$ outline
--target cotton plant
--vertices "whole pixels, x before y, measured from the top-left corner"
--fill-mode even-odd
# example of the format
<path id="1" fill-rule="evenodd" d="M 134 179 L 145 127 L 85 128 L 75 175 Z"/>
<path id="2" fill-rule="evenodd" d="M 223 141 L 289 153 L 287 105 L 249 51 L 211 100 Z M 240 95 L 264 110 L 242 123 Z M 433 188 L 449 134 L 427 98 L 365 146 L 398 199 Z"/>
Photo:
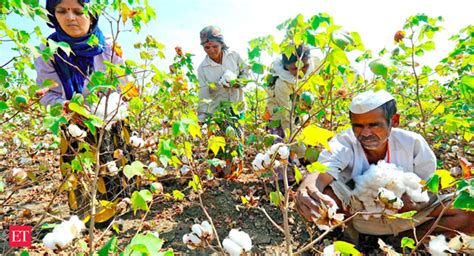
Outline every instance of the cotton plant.
<path id="1" fill-rule="evenodd" d="M 47 234 L 43 239 L 43 243 L 45 247 L 53 250 L 58 249 L 62 249 L 71 244 L 74 239 L 79 237 L 81 233 L 85 228 L 84 223 L 77 217 L 79 216 L 73 215 L 68 221 L 64 221 L 53 229 L 53 231 Z"/>
<path id="2" fill-rule="evenodd" d="M 205 247 L 208 243 L 214 239 L 212 227 L 207 220 L 200 223 L 202 224 L 194 224 L 191 228 L 192 232 L 183 235 L 183 243 L 184 243 L 189 247 L 187 248 L 193 249 Z"/>
<path id="3" fill-rule="evenodd" d="M 272 145 L 269 150 L 267 150 L 264 154 L 262 153 L 258 153 L 252 163 L 252 167 L 257 171 L 264 170 L 271 167 L 272 160 L 276 153 L 276 157 L 273 163 L 273 167 L 277 168 L 282 165 L 282 162 L 287 161 L 288 157 L 289 159 L 290 152 L 289 148 L 283 143 L 278 143 L 273 145 Z"/>
<path id="4" fill-rule="evenodd" d="M 336 213 L 339 208 L 335 202 L 333 201 L 334 202 L 332 206 L 328 207 L 323 203 L 320 204 L 318 211 L 312 210 L 311 211 L 312 215 L 314 216 L 313 220 L 318 228 L 319 229 L 323 231 L 326 231 L 330 229 L 334 226 L 339 224 L 343 222 L 344 218 L 344 214 L 340 213 Z M 332 200 L 329 196 L 325 195 L 327 198 L 328 196 L 327 200 L 331 199 Z"/>
<path id="5" fill-rule="evenodd" d="M 111 92 L 107 98 L 103 97 L 100 101 L 98 105 L 94 104 L 91 108 L 93 113 L 102 120 L 109 124 L 106 128 L 108 131 L 114 123 L 118 121 L 124 120 L 128 115 L 128 108 L 122 97 L 120 93 L 116 92 Z"/>
<path id="6" fill-rule="evenodd" d="M 230 87 L 231 81 L 237 79 L 237 75 L 233 72 L 229 70 L 225 70 L 225 71 L 221 78 L 218 82 L 217 84 L 226 87 Z"/>
<path id="7" fill-rule="evenodd" d="M 231 255 L 232 256 L 237 256 L 241 255 L 245 253 L 250 253 L 251 251 L 252 245 L 252 241 L 250 237 L 246 232 L 238 230 L 239 229 L 231 229 L 231 230 L 228 235 L 228 237 L 223 240 L 222 245 L 225 251 Z"/>
<path id="8" fill-rule="evenodd" d="M 371 165 L 369 169 L 361 175 L 354 177 L 355 185 L 353 193 L 363 204 L 366 211 L 371 212 L 385 212 L 392 214 L 396 212 L 403 207 L 402 195 L 406 193 L 412 201 L 419 203 L 428 201 L 429 197 L 427 191 L 422 191 L 422 180 L 415 173 L 409 172 L 405 172 L 394 164 L 387 163 L 384 161 L 379 161 L 377 165 Z M 376 218 L 381 216 L 380 214 L 371 215 Z M 367 219 L 371 217 L 368 215 L 362 216 Z"/>

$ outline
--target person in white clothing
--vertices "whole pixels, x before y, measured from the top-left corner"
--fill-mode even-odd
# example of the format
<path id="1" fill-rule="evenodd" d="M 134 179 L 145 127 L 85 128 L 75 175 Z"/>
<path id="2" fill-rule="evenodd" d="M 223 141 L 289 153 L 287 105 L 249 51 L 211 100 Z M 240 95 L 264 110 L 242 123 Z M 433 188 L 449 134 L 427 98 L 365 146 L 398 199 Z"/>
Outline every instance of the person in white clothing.
<path id="1" fill-rule="evenodd" d="M 207 55 L 198 68 L 199 95 L 198 110 L 198 117 L 200 122 L 204 122 L 211 115 L 218 110 L 220 103 L 226 101 L 233 103 L 241 103 L 240 110 L 244 110 L 244 95 L 242 87 L 244 85 L 237 79 L 249 77 L 249 71 L 245 63 L 237 52 L 229 50 L 228 46 L 224 43 L 224 39 L 220 29 L 214 26 L 206 26 L 200 33 L 201 44 Z"/>
<path id="2" fill-rule="evenodd" d="M 413 172 L 423 180 L 427 180 L 436 170 L 436 157 L 423 137 L 419 134 L 394 127 L 398 126 L 400 116 L 397 112 L 396 103 L 392 95 L 383 90 L 376 91 L 366 91 L 353 98 L 350 108 L 350 117 L 352 129 L 346 130 L 329 141 L 331 151 L 323 151 L 317 159 L 329 169 L 326 173 L 312 173 L 306 176 L 299 188 L 296 196 L 297 210 L 308 220 L 317 220 L 316 214 L 321 203 L 330 206 L 337 204 L 341 212 L 349 216 L 360 210 L 352 195 L 350 186 L 354 177 L 360 175 L 369 168 L 370 164 L 377 164 L 381 159 L 400 167 L 406 172 Z M 360 233 L 375 235 L 382 235 L 395 234 L 412 229 L 413 225 L 410 220 L 398 219 L 378 222 L 373 219 L 369 221 L 356 215 L 352 222 L 353 227 Z M 404 212 L 416 210 L 417 214 L 413 217 L 416 225 L 426 224 L 416 230 L 421 232 L 425 232 L 442 210 L 441 201 L 435 199 L 425 203 L 414 203 L 405 193 L 402 197 L 403 207 L 397 212 Z M 472 234 L 474 230 L 473 223 L 474 213 L 456 209 L 447 209 L 437 224 L 466 233 Z"/>
<path id="3" fill-rule="evenodd" d="M 201 30 L 200 35 L 201 44 L 207 55 L 198 68 L 199 96 L 198 108 L 197 110 L 199 123 L 206 123 L 208 126 L 208 134 L 225 137 L 226 141 L 226 145 L 224 150 L 220 150 L 216 155 L 211 155 L 210 158 L 218 158 L 224 161 L 226 165 L 212 166 L 211 168 L 218 177 L 224 177 L 230 179 L 237 177 L 243 170 L 243 131 L 238 121 L 243 118 L 243 111 L 245 107 L 244 94 L 242 87 L 245 85 L 249 75 L 247 66 L 237 52 L 229 50 L 228 46 L 224 43 L 224 39 L 220 29 L 214 26 L 208 26 Z"/>

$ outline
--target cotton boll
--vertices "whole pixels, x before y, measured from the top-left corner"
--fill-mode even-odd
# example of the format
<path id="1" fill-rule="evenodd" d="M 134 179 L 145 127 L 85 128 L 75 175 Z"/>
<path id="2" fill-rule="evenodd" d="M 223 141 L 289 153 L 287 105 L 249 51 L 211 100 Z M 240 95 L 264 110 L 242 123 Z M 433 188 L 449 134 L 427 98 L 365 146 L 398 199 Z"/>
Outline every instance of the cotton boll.
<path id="1" fill-rule="evenodd" d="M 277 168 L 281 166 L 281 162 L 277 160 L 275 160 L 274 163 L 274 168 Z"/>
<path id="2" fill-rule="evenodd" d="M 261 164 L 263 164 L 264 154 L 260 153 L 258 153 L 252 163 L 252 165 L 253 169 L 257 171 L 260 170 L 264 169 L 263 165 Z"/>
<path id="3" fill-rule="evenodd" d="M 21 168 L 13 168 L 12 171 L 12 175 L 16 181 L 24 181 L 27 177 L 27 173 Z"/>
<path id="4" fill-rule="evenodd" d="M 86 137 L 87 133 L 76 125 L 74 124 L 70 124 L 68 127 L 68 131 L 71 136 L 75 138 L 82 138 Z"/>
<path id="5" fill-rule="evenodd" d="M 268 153 L 272 155 L 276 153 L 279 149 L 280 147 L 284 147 L 286 145 L 282 143 L 277 143 L 273 145 L 272 145 L 268 151 Z"/>
<path id="6" fill-rule="evenodd" d="M 280 154 L 280 159 L 284 160 L 288 159 L 289 155 L 290 155 L 290 151 L 288 147 L 285 145 L 281 146 L 278 150 L 279 156 Z"/>
<path id="7" fill-rule="evenodd" d="M 264 167 L 269 167 L 271 163 L 271 158 L 270 154 L 266 153 L 263 158 L 263 161 Z"/>
<path id="8" fill-rule="evenodd" d="M 104 97 L 101 99 L 98 106 L 94 105 L 91 106 L 92 112 L 102 120 L 105 122 L 110 122 L 109 126 L 105 129 L 110 129 L 112 123 L 119 120 L 124 120 L 128 115 L 128 109 L 120 94 L 116 92 L 113 92 L 109 94 L 108 98 Z M 106 110 L 107 107 L 107 112 Z"/>
<path id="9" fill-rule="evenodd" d="M 118 166 L 117 168 L 116 163 L 115 161 L 111 161 L 106 163 L 106 166 L 108 170 L 110 175 L 114 175 L 118 173 Z"/>
<path id="10" fill-rule="evenodd" d="M 185 165 L 182 166 L 180 171 L 182 175 L 183 175 L 187 174 L 190 170 L 189 166 Z"/>
<path id="11" fill-rule="evenodd" d="M 70 227 L 71 233 L 73 236 L 75 238 L 80 236 L 82 230 L 85 229 L 85 225 L 83 221 L 80 220 L 78 216 L 74 215 L 70 218 L 69 222 L 71 226 Z"/>
<path id="12" fill-rule="evenodd" d="M 323 251 L 323 256 L 329 256 L 340 255 L 340 253 L 335 251 L 335 245 L 333 244 L 330 245 L 325 247 Z"/>
<path id="13" fill-rule="evenodd" d="M 427 249 L 430 254 L 434 256 L 446 256 L 451 255 L 448 253 L 453 253 L 454 251 L 448 247 L 448 244 L 444 235 L 440 235 L 436 236 L 430 236 L 430 241 Z"/>
<path id="14" fill-rule="evenodd" d="M 203 232 L 203 230 L 200 224 L 194 224 L 191 229 L 195 235 L 196 234 L 199 238 L 202 238 Z"/>
<path id="15" fill-rule="evenodd" d="M 252 246 L 252 242 L 250 237 L 246 232 L 237 230 L 238 229 L 232 229 L 229 233 L 229 238 L 244 249 L 244 250 L 248 252 L 251 251 Z"/>
<path id="16" fill-rule="evenodd" d="M 144 147 L 145 143 L 143 139 L 135 135 L 130 137 L 130 143 L 133 147 L 137 147 L 138 148 Z"/>
<path id="17" fill-rule="evenodd" d="M 193 233 L 188 233 L 190 234 L 185 234 L 183 237 L 183 241 L 186 245 L 187 243 L 188 248 L 193 249 L 197 248 L 195 247 L 199 247 L 202 245 L 202 241 L 197 235 Z"/>
<path id="18" fill-rule="evenodd" d="M 70 232 L 55 232 L 53 231 L 52 233 L 48 233 L 43 240 L 43 244 L 48 248 L 53 250 L 56 249 L 60 249 L 64 248 L 73 241 L 74 237 L 73 236 Z"/>
<path id="19" fill-rule="evenodd" d="M 155 167 L 157 168 L 153 168 L 151 171 L 151 173 L 155 176 L 161 176 L 165 175 L 166 172 L 164 168 L 160 167 Z"/>
<path id="20" fill-rule="evenodd" d="M 467 234 L 462 234 L 454 237 L 449 241 L 448 246 L 450 248 L 459 252 L 462 252 L 467 254 L 472 255 L 474 254 L 474 237 L 466 235 Z"/>
<path id="21" fill-rule="evenodd" d="M 213 233 L 212 227 L 208 221 L 203 221 L 201 224 L 201 226 L 205 232 L 209 232 L 207 233 L 211 234 Z"/>
<path id="22" fill-rule="evenodd" d="M 222 245 L 225 251 L 231 255 L 229 256 L 240 256 L 243 248 L 236 243 L 232 240 L 228 238 L 225 238 L 222 243 Z"/>

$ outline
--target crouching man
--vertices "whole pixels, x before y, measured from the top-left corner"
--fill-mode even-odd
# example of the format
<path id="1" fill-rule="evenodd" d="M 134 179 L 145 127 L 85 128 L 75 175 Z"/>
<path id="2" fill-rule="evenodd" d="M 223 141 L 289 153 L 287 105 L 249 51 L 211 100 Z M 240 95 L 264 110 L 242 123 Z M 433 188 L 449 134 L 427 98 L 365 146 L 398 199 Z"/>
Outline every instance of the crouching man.
<path id="1" fill-rule="evenodd" d="M 350 108 L 350 117 L 352 128 L 344 131 L 329 142 L 331 151 L 323 151 L 319 157 L 319 161 L 329 169 L 326 173 L 311 173 L 302 182 L 297 192 L 296 201 L 299 212 L 308 220 L 316 220 L 318 208 L 321 203 L 331 206 L 335 204 L 346 214 L 346 218 L 357 211 L 363 211 L 363 207 L 360 201 L 355 198 L 350 187 L 354 177 L 362 174 L 372 164 L 377 164 L 380 160 L 397 165 L 406 172 L 413 172 L 422 179 L 427 180 L 434 172 L 436 168 L 436 157 L 423 137 L 417 133 L 397 128 L 399 121 L 399 114 L 397 114 L 396 103 L 392 95 L 382 89 L 376 92 L 368 91 L 360 94 L 353 98 Z M 385 235 L 396 234 L 413 228 L 412 220 L 402 219 L 372 218 L 368 220 L 359 215 L 352 220 L 352 224 L 357 232 L 372 235 Z M 417 230 L 425 233 L 444 207 L 440 204 L 443 199 L 437 199 L 434 195 L 427 203 L 415 203 L 405 194 L 401 197 L 404 206 L 398 212 L 416 210 L 417 214 L 412 217 L 416 226 L 423 224 Z M 437 225 L 447 227 L 468 234 L 474 233 L 474 213 L 456 209 L 447 209 Z"/>

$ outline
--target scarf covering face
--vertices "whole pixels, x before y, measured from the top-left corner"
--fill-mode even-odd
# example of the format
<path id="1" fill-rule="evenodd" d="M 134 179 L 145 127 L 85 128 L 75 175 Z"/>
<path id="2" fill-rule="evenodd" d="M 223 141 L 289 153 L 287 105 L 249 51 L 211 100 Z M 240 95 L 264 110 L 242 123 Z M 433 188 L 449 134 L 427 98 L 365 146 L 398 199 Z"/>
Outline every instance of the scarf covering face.
<path id="1" fill-rule="evenodd" d="M 228 48 L 224 42 L 224 38 L 221 32 L 220 28 L 210 25 L 201 30 L 200 35 L 201 46 L 202 45 L 203 45 L 210 41 L 214 41 L 218 42 L 222 44 L 222 49 L 225 50 Z"/>
<path id="2" fill-rule="evenodd" d="M 82 93 L 83 91 L 85 79 L 84 75 L 88 76 L 94 72 L 94 57 L 103 53 L 105 46 L 105 40 L 104 36 L 98 27 L 98 17 L 93 18 L 90 32 L 84 36 L 75 38 L 71 37 L 62 30 L 57 20 L 54 16 L 55 10 L 54 12 L 55 6 L 61 2 L 61 0 L 47 0 L 46 8 L 51 15 L 48 16 L 51 22 L 48 26 L 53 27 L 56 31 L 47 38 L 57 42 L 65 42 L 69 44 L 72 52 L 69 56 L 59 48 L 55 54 L 52 64 L 61 81 L 67 100 L 70 100 L 75 93 Z M 93 34 L 98 38 L 98 44 L 92 46 L 88 44 L 88 41 Z M 89 2 L 89 0 L 81 1 L 78 0 L 80 4 Z M 81 71 L 80 73 L 76 68 L 77 66 Z"/>

